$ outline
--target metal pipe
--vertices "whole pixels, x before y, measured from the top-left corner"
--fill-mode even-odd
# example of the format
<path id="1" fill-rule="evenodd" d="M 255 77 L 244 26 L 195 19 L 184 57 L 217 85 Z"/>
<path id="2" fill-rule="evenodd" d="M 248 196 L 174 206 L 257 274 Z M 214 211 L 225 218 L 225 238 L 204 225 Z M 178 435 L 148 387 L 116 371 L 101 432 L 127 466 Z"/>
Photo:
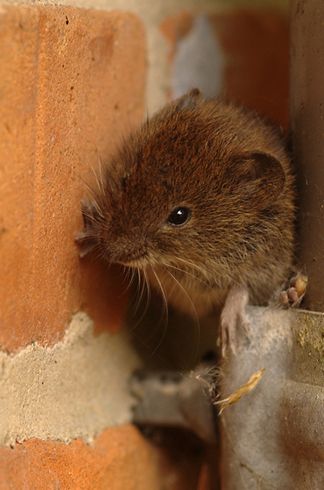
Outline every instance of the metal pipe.
<path id="1" fill-rule="evenodd" d="M 302 268 L 309 278 L 307 294 L 305 300 L 305 306 L 316 311 L 324 311 L 324 294 L 322 289 L 324 266 L 324 0 L 292 0 L 291 7 L 291 114 L 293 149 L 298 170 L 299 204 L 299 260 Z"/>

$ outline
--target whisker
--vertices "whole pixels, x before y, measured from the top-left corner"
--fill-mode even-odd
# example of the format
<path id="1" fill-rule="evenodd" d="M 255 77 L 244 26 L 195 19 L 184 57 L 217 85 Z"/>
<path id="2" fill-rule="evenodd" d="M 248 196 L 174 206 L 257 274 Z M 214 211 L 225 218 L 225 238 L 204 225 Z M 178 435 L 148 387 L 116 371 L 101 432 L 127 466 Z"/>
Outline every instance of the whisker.
<path id="1" fill-rule="evenodd" d="M 149 281 L 147 276 L 146 271 L 144 268 L 143 271 L 146 287 L 147 295 L 147 299 L 146 303 L 145 312 L 146 312 L 151 299 L 151 293 Z"/>
<path id="2" fill-rule="evenodd" d="M 83 215 L 89 218 L 90 221 L 98 221 L 98 217 L 99 216 L 99 217 L 104 220 L 104 216 L 101 205 L 98 201 L 98 197 L 97 193 L 93 190 L 89 192 L 90 196 L 89 202 L 87 199 L 83 200 L 83 205 L 81 206 Z M 93 207 L 95 208 L 95 212 L 98 216 L 96 216 L 94 216 L 92 212 L 88 213 L 85 207 L 89 204 Z"/>
<path id="3" fill-rule="evenodd" d="M 185 288 L 184 287 L 169 270 L 167 272 L 180 288 L 184 293 L 189 301 L 191 305 L 194 315 L 197 319 L 198 321 L 198 316 L 196 308 L 192 300 L 192 299 Z"/>
<path id="4" fill-rule="evenodd" d="M 189 272 L 190 271 L 185 270 L 175 266 L 168 263 L 166 266 L 179 271 L 183 273 L 188 275 L 197 281 L 198 281 L 203 284 L 207 286 L 208 286 L 208 284 L 200 278 L 194 274 Z"/>
<path id="5" fill-rule="evenodd" d="M 92 167 L 91 168 L 91 172 L 95 180 L 95 183 L 97 188 L 97 192 L 101 193 L 101 186 L 98 175 L 97 171 Z"/>
<path id="6" fill-rule="evenodd" d="M 195 357 L 198 361 L 199 353 L 200 340 L 201 334 L 201 330 L 199 318 L 196 308 L 192 299 L 187 291 L 184 287 L 168 269 L 167 271 L 168 273 L 171 277 L 184 293 L 189 301 L 191 305 L 193 314 L 195 320 L 195 324 L 197 328 L 197 344 L 196 342 L 197 348 L 196 347 Z"/>
<path id="7" fill-rule="evenodd" d="M 94 258 L 97 260 L 101 261 L 109 268 L 110 268 L 112 264 L 106 260 L 106 256 L 105 251 L 101 246 L 99 243 L 96 243 L 92 249 L 90 254 L 94 254 Z"/>
<path id="8" fill-rule="evenodd" d="M 161 336 L 159 341 L 156 346 L 151 353 L 152 356 L 157 352 L 160 346 L 161 346 L 166 334 L 167 330 L 168 322 L 169 318 L 168 313 L 168 304 L 166 295 L 161 282 L 156 271 L 155 271 L 153 267 L 151 269 L 153 273 L 161 291 L 163 300 L 163 307 L 164 305 L 163 313 L 158 325 L 160 324 L 163 319 L 164 318 L 162 335 Z"/>
<path id="9" fill-rule="evenodd" d="M 122 268 L 123 272 L 123 282 L 124 284 L 126 281 L 126 286 L 124 292 L 126 293 L 131 287 L 133 283 L 134 279 L 134 272 L 131 268 L 127 267 L 124 267 Z"/>
<path id="10" fill-rule="evenodd" d="M 152 271 L 154 275 L 158 285 L 161 291 L 162 295 L 165 312 L 167 321 L 168 321 L 168 304 L 167 300 L 166 295 L 161 282 L 156 271 L 152 267 Z"/>
<path id="11" fill-rule="evenodd" d="M 146 298 L 145 305 L 142 312 L 140 316 L 135 322 L 132 326 L 132 330 L 136 329 L 141 323 L 145 317 L 146 313 L 147 313 L 150 302 L 151 295 L 150 288 L 147 278 L 146 273 L 144 268 L 142 272 L 143 274 L 143 292 L 146 291 Z M 143 304 L 144 300 L 144 299 L 141 298 L 140 303 Z M 144 297 L 144 292 L 143 295 Z"/>
<path id="12" fill-rule="evenodd" d="M 99 152 L 97 153 L 98 157 L 98 172 L 99 176 L 98 177 L 99 185 L 99 189 L 102 195 L 103 193 L 104 195 L 104 180 L 102 170 L 102 159 L 99 153 Z"/>
<path id="13" fill-rule="evenodd" d="M 94 195 L 96 194 L 95 190 L 90 184 L 82 175 L 78 175 L 78 177 L 82 183 L 86 188 L 88 192 L 92 195 Z"/>
<path id="14" fill-rule="evenodd" d="M 145 290 L 145 283 L 144 278 L 141 272 L 142 271 L 139 271 L 140 283 L 140 292 L 139 303 L 142 303 L 143 297 Z"/>
<path id="15" fill-rule="evenodd" d="M 139 283 L 139 293 L 138 297 L 137 306 L 134 312 L 134 314 L 137 314 L 140 308 L 143 303 L 143 298 L 145 290 L 145 283 L 144 278 L 141 273 L 142 272 L 137 269 L 136 269 L 138 273 Z M 141 315 L 140 319 L 142 320 L 143 315 Z M 137 324 L 140 323 L 138 320 Z"/>
<path id="16" fill-rule="evenodd" d="M 175 260 L 178 261 L 182 262 L 190 268 L 196 269 L 200 274 L 207 278 L 207 274 L 205 270 L 200 267 L 196 264 L 186 259 L 180 258 L 182 257 L 174 256 Z"/>
<path id="17" fill-rule="evenodd" d="M 136 315 L 138 311 L 138 309 L 140 305 L 140 299 L 141 283 L 141 278 L 139 270 L 136 268 L 133 270 L 136 271 L 136 286 L 137 284 L 136 293 L 136 302 L 135 307 L 133 311 L 133 314 Z"/>

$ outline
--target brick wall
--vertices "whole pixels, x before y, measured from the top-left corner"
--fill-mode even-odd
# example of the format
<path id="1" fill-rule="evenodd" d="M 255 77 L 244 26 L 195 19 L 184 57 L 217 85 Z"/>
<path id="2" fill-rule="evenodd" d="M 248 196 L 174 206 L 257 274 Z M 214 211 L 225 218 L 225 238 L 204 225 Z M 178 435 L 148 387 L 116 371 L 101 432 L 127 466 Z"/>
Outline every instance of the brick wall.
<path id="1" fill-rule="evenodd" d="M 0 3 L 0 241 L 1 266 L 0 285 L 1 302 L 0 331 L 0 489 L 42 488 L 132 490 L 210 488 L 208 469 L 194 451 L 167 451 L 146 439 L 130 424 L 132 399 L 128 392 L 127 381 L 129 374 L 142 362 L 132 348 L 124 328 L 127 296 L 118 268 L 107 269 L 99 262 L 87 260 L 80 263 L 73 236 L 81 226 L 79 203 L 93 177 L 91 169 L 98 167 L 99 160 L 106 161 L 120 140 L 140 122 L 146 112 L 151 113 L 167 100 L 192 86 L 199 85 L 208 96 L 223 92 L 271 117 L 282 125 L 287 125 L 288 87 L 288 29 L 285 11 L 270 8 L 224 7 L 212 0 L 197 3 L 192 0 L 150 2 L 142 0 L 127 2 L 119 0 L 89 2 L 71 1 L 66 5 L 56 6 L 54 2 Z"/>

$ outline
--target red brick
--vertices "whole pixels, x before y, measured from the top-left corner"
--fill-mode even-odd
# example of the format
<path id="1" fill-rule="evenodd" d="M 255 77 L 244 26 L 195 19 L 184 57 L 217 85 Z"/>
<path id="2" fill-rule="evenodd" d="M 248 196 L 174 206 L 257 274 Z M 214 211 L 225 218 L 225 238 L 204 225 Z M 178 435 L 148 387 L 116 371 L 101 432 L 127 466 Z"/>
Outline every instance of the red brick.
<path id="1" fill-rule="evenodd" d="M 131 425 L 108 429 L 101 435 L 97 439 L 93 445 L 88 445 L 78 439 L 70 444 L 51 441 L 30 440 L 18 445 L 14 449 L 6 448 L 0 448 L 0 490 L 19 489 L 44 490 L 53 488 L 63 490 L 160 490 L 192 490 L 196 489 L 197 472 L 199 465 L 199 461 L 190 460 L 185 450 L 187 461 L 174 459 L 163 450 L 151 444 Z"/>
<path id="2" fill-rule="evenodd" d="M 54 343 L 62 334 L 73 313 L 81 307 L 95 314 L 96 326 L 114 329 L 119 327 L 125 304 L 119 277 L 115 272 L 111 274 L 96 265 L 80 264 L 73 234 L 81 227 L 80 200 L 86 189 L 84 182 L 89 179 L 89 168 L 97 166 L 99 157 L 106 161 L 118 142 L 142 118 L 144 99 L 146 67 L 145 38 L 142 23 L 135 15 L 125 12 L 105 12 L 62 7 L 18 6 L 3 7 L 0 16 L 0 159 L 2 163 L 0 191 L 0 225 L 1 233 L 0 250 L 2 265 L 0 281 L 1 307 L 0 344 L 3 349 L 14 350 L 34 340 L 44 343 Z"/>
<path id="3" fill-rule="evenodd" d="M 288 102 L 289 78 L 289 18 L 283 13 L 265 9 L 259 10 L 235 10 L 231 12 L 212 16 L 211 18 L 215 26 L 217 37 L 224 51 L 226 63 L 225 72 L 224 90 L 227 95 L 266 116 L 282 126 L 287 127 L 289 114 Z"/>

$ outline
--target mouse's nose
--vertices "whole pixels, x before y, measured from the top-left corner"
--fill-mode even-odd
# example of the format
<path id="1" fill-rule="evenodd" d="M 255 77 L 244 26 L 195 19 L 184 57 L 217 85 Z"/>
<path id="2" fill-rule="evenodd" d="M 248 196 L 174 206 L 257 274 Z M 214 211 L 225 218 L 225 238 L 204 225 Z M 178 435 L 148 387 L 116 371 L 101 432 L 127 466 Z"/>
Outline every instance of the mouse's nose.
<path id="1" fill-rule="evenodd" d="M 146 247 L 143 241 L 134 237 L 131 239 L 123 237 L 114 240 L 110 245 L 108 243 L 107 258 L 112 263 L 119 263 L 128 266 L 134 266 L 139 267 L 140 262 L 145 257 L 146 253 Z"/>

